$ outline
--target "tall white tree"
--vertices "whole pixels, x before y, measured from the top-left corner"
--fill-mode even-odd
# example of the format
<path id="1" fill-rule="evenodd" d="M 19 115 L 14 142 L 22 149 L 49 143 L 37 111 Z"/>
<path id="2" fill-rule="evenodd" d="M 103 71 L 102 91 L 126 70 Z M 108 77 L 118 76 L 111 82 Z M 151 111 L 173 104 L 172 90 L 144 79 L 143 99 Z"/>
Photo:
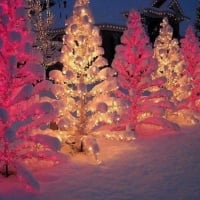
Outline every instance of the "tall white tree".
<path id="1" fill-rule="evenodd" d="M 88 0 L 76 0 L 73 10 L 73 16 L 66 21 L 66 25 L 65 34 L 63 38 L 63 45 L 61 53 L 61 63 L 63 63 L 63 72 L 57 71 L 51 71 L 50 76 L 55 82 L 55 93 L 59 101 L 59 110 L 60 116 L 56 122 L 61 130 L 63 129 L 67 131 L 64 135 L 59 136 L 65 140 L 70 141 L 66 138 L 72 136 L 77 139 L 78 149 L 81 150 L 81 137 L 91 135 L 95 129 L 101 125 L 110 124 L 118 120 L 118 105 L 113 93 L 117 88 L 116 79 L 114 76 L 114 72 L 111 68 L 107 66 L 107 60 L 103 57 L 104 51 L 101 46 L 102 40 L 100 35 L 99 28 L 94 25 L 94 20 L 91 13 Z"/>

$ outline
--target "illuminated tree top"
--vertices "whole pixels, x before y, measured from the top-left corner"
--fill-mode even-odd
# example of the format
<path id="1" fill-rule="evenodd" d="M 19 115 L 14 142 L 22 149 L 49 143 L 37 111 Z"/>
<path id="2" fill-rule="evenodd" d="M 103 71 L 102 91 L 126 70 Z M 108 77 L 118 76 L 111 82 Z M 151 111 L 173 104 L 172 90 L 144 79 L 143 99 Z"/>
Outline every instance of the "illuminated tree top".
<path id="1" fill-rule="evenodd" d="M 86 5 L 90 3 L 90 1 L 88 0 L 75 0 L 74 8 L 75 7 Z"/>
<path id="2" fill-rule="evenodd" d="M 99 67 L 103 67 L 103 66 L 107 65 L 107 62 L 102 56 L 104 52 L 103 48 L 101 47 L 102 41 L 101 37 L 99 32 L 100 32 L 98 27 L 94 26 L 94 21 L 89 6 L 84 4 L 83 6 L 75 6 L 73 10 L 73 16 L 66 20 L 67 25 L 63 39 L 64 46 L 63 46 L 61 54 L 61 61 L 64 65 L 64 73 L 68 74 L 69 70 L 71 74 L 71 79 L 67 81 L 72 81 L 72 77 L 77 73 L 85 79 L 87 79 L 87 83 L 95 82 L 98 77 L 93 76 L 99 71 Z"/>

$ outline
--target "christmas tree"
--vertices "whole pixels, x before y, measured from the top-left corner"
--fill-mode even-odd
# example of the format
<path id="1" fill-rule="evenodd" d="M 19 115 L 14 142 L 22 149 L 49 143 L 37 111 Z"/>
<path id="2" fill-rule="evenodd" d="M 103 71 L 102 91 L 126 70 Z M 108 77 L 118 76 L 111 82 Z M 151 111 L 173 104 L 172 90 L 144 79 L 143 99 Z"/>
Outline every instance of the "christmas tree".
<path id="1" fill-rule="evenodd" d="M 35 47 L 40 50 L 42 57 L 43 55 L 43 59 L 42 63 L 45 68 L 47 68 L 56 62 L 57 62 L 57 57 L 61 56 L 60 55 L 58 48 L 60 49 L 60 44 L 58 47 L 58 42 L 56 43 L 52 38 L 56 36 L 49 33 L 52 28 L 53 22 L 54 22 L 53 15 L 50 11 L 50 6 L 51 2 L 48 0 L 42 0 L 44 1 L 38 0 L 27 0 L 28 6 L 28 15 L 30 19 L 32 26 L 34 32 L 35 32 L 36 36 L 36 40 L 34 44 Z"/>
<path id="2" fill-rule="evenodd" d="M 190 95 L 184 103 L 184 107 L 185 107 L 191 111 L 199 113 L 200 111 L 200 99 L 199 90 L 200 86 L 199 81 L 200 81 L 199 77 L 200 73 L 200 45 L 198 39 L 195 35 L 193 28 L 189 26 L 186 31 L 185 37 L 181 40 L 181 49 L 184 56 L 184 58 L 186 65 L 186 72 L 188 76 L 189 77 L 190 77 L 191 86 L 190 91 Z M 193 124 L 197 123 L 197 122 L 193 116 L 193 121 L 192 119 L 191 124 Z"/>
<path id="3" fill-rule="evenodd" d="M 198 5 L 196 9 L 196 16 L 195 23 L 196 35 L 200 41 L 200 1 L 198 0 Z"/>
<path id="4" fill-rule="evenodd" d="M 141 23 L 141 18 L 140 14 L 136 11 L 131 11 L 129 14 L 127 26 L 127 30 L 125 30 L 121 38 L 121 44 L 116 47 L 116 54 L 113 61 L 112 66 L 118 73 L 118 79 L 119 89 L 116 94 L 127 102 L 127 108 L 121 123 L 125 123 L 127 127 L 131 127 L 136 130 L 137 134 L 142 135 L 150 135 L 153 133 L 149 130 L 154 130 L 153 134 L 163 133 L 163 132 L 171 130 L 176 130 L 176 126 L 170 123 L 164 118 L 165 110 L 166 108 L 170 108 L 173 106 L 168 100 L 172 94 L 164 88 L 160 88 L 165 84 L 166 79 L 162 77 L 160 78 L 152 79 L 152 73 L 156 71 L 157 67 L 156 59 L 153 59 L 153 51 L 149 39 L 146 34 Z"/>
<path id="5" fill-rule="evenodd" d="M 167 81 L 164 85 L 167 89 L 173 92 L 173 95 L 171 99 L 175 104 L 177 104 L 181 101 L 185 99 L 189 96 L 188 89 L 188 81 L 187 76 L 184 75 L 184 66 L 185 66 L 183 57 L 180 51 L 180 48 L 177 39 L 173 39 L 173 30 L 171 26 L 169 25 L 168 20 L 167 18 L 164 18 L 161 24 L 161 27 L 159 35 L 156 39 L 154 45 L 154 56 L 158 62 L 158 66 L 157 73 L 155 73 L 155 77 L 166 77 Z"/>
<path id="6" fill-rule="evenodd" d="M 51 104 L 42 100 L 42 96 L 40 94 L 43 90 L 42 84 L 41 84 L 45 74 L 43 67 L 39 64 L 42 60 L 40 54 L 32 48 L 35 37 L 30 31 L 28 22 L 26 20 L 26 3 L 22 0 L 4 0 L 0 2 L 0 85 L 0 131 L 0 172 L 6 176 L 15 173 L 19 179 L 24 181 L 29 189 L 39 189 L 39 185 L 37 181 L 29 171 L 27 167 L 32 160 L 39 159 L 46 159 L 53 160 L 52 151 L 50 150 L 57 150 L 60 148 L 60 144 L 57 138 L 43 135 L 39 132 L 34 132 L 34 128 L 45 124 L 50 121 L 50 116 L 53 116 L 54 111 Z M 30 130 L 34 134 L 30 135 Z"/>
<path id="7" fill-rule="evenodd" d="M 107 67 L 107 60 L 103 57 L 104 51 L 101 46 L 102 42 L 98 27 L 94 26 L 94 21 L 89 6 L 89 0 L 76 0 L 73 11 L 73 16 L 67 20 L 66 25 L 65 34 L 63 38 L 63 46 L 61 52 L 61 63 L 63 63 L 63 72 L 57 71 L 55 70 L 50 72 L 50 77 L 55 83 L 55 93 L 58 99 L 58 105 L 60 116 L 56 121 L 59 130 L 63 130 L 67 131 L 64 135 L 60 131 L 60 136 L 67 144 L 73 138 L 75 144 L 76 144 L 79 151 L 83 151 L 83 139 L 89 138 L 94 130 L 101 125 L 110 124 L 117 120 L 118 117 L 117 112 L 118 108 L 113 93 L 117 88 L 115 76 L 113 78 L 114 72 L 110 67 Z"/>

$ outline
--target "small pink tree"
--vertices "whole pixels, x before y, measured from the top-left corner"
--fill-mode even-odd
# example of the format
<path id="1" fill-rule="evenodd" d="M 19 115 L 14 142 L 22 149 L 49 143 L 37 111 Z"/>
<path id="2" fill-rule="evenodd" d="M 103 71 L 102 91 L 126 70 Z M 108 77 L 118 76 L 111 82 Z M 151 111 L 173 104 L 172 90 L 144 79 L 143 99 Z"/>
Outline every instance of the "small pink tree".
<path id="1" fill-rule="evenodd" d="M 50 119 L 49 116 L 53 114 L 54 110 L 50 103 L 43 101 L 40 94 L 44 91 L 42 81 L 45 74 L 43 67 L 37 63 L 42 63 L 40 54 L 31 47 L 34 40 L 34 36 L 30 31 L 28 22 L 26 20 L 25 4 L 24 0 L 4 0 L 0 2 L 0 172 L 7 177 L 14 172 L 18 177 L 26 182 L 29 188 L 35 189 L 39 189 L 39 184 L 33 176 L 25 166 L 28 160 L 31 160 L 35 158 L 44 159 L 51 159 L 51 150 L 58 150 L 60 146 L 58 139 L 40 134 L 40 132 L 34 133 L 33 129 L 47 123 Z M 30 131 L 34 134 L 30 136 Z M 22 164 L 25 159 L 27 161 Z"/>
<path id="2" fill-rule="evenodd" d="M 186 72 L 187 74 L 190 78 L 191 82 L 191 86 L 190 95 L 185 103 L 185 106 L 194 111 L 200 112 L 200 65 L 200 44 L 197 37 L 195 35 L 193 28 L 190 26 L 189 26 L 186 31 L 185 37 L 181 40 L 181 48 L 184 58 L 186 65 Z"/>
<path id="3" fill-rule="evenodd" d="M 171 130 L 177 129 L 164 118 L 166 108 L 171 108 L 172 104 L 168 100 L 172 93 L 161 87 L 167 81 L 163 77 L 155 79 L 152 78 L 152 73 L 156 71 L 157 67 L 157 63 L 153 57 L 153 52 L 148 38 L 142 26 L 140 14 L 136 11 L 131 11 L 129 14 L 127 29 L 123 34 L 121 38 L 121 44 L 116 47 L 116 54 L 112 64 L 112 66 L 118 73 L 118 83 L 120 88 L 117 93 L 118 96 L 127 101 L 127 107 L 125 115 L 122 120 L 126 125 L 131 124 L 138 133 L 138 134 L 142 134 L 146 130 L 147 134 L 151 134 L 150 129 L 155 130 L 157 126 L 158 131 L 163 131 L 164 127 Z M 148 127 L 148 131 L 146 128 L 144 127 Z"/>

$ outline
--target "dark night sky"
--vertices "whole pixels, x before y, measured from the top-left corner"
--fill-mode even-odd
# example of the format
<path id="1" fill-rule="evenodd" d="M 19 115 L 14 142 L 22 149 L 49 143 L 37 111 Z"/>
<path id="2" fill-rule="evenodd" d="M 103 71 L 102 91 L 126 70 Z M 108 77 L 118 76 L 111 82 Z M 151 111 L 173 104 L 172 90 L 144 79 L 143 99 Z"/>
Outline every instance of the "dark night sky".
<path id="1" fill-rule="evenodd" d="M 180 0 L 180 3 L 181 5 L 185 15 L 191 18 L 191 20 L 187 22 L 182 22 L 182 32 L 184 32 L 184 29 L 190 24 L 194 25 L 192 24 L 194 24 L 194 20 L 196 16 L 196 7 L 198 4 L 198 0 Z"/>
<path id="2" fill-rule="evenodd" d="M 94 17 L 96 25 L 97 24 L 105 23 L 112 24 L 118 24 L 116 25 L 124 24 L 125 26 L 126 21 L 125 17 L 123 17 L 121 13 L 125 11 L 127 11 L 131 9 L 141 9 L 151 7 L 153 0 L 90 0 L 90 8 Z M 66 16 L 69 17 L 72 15 L 72 11 L 74 3 L 74 0 L 68 0 L 67 3 L 67 8 L 63 8 L 62 0 L 58 0 L 57 2 L 59 2 L 53 9 L 53 14 L 57 13 L 55 17 L 56 24 L 55 26 L 56 28 L 61 27 L 63 27 L 65 23 Z M 191 18 L 191 20 L 183 22 L 181 22 L 181 35 L 183 35 L 185 31 L 185 28 L 190 24 L 194 25 L 193 24 L 194 19 L 196 14 L 196 8 L 198 1 L 199 0 L 178 0 L 182 8 L 185 15 L 186 16 Z M 61 5 L 58 7 L 59 3 Z"/>

